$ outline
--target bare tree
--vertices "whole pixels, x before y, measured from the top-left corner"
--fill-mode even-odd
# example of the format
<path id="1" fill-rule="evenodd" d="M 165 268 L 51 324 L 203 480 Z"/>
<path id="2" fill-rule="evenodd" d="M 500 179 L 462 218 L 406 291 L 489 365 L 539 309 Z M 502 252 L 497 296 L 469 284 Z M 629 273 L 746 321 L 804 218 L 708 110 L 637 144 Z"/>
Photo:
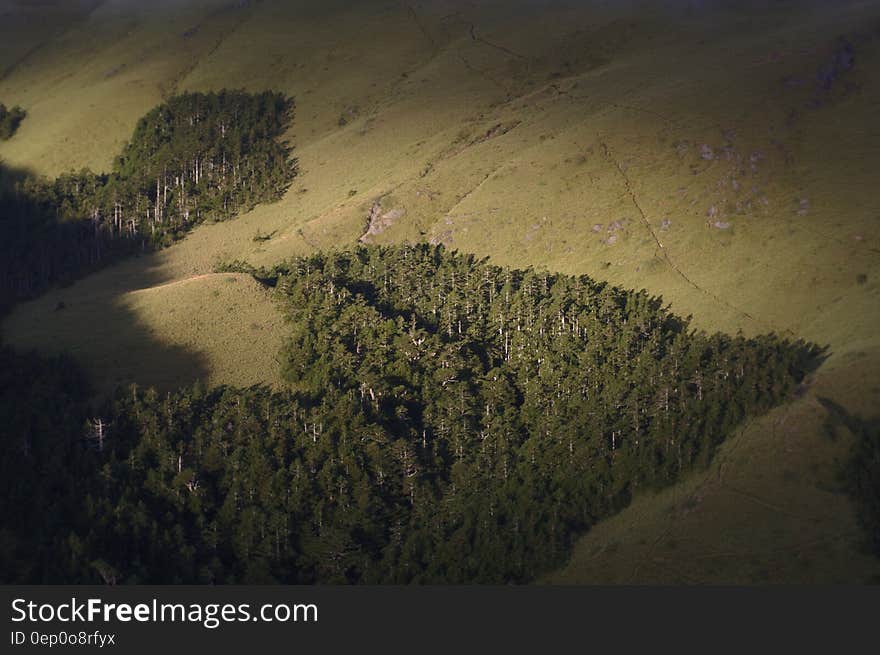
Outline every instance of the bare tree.
<path id="1" fill-rule="evenodd" d="M 99 452 L 103 452 L 104 441 L 109 437 L 109 424 L 101 418 L 91 419 L 86 437 L 92 444 L 96 445 Z"/>

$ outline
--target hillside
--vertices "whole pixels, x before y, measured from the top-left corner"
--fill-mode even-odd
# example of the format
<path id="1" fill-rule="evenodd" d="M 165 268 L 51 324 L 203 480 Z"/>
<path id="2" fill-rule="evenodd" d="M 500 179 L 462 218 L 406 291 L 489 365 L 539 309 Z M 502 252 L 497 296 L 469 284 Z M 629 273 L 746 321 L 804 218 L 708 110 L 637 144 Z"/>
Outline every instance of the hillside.
<path id="1" fill-rule="evenodd" d="M 141 116 L 174 93 L 232 88 L 279 91 L 295 98 L 298 112 L 287 138 L 295 145 L 300 174 L 284 198 L 229 222 L 204 224 L 168 250 L 130 260 L 20 306 L 3 324 L 3 338 L 16 347 L 71 351 L 102 391 L 129 379 L 167 389 L 196 379 L 243 385 L 279 382 L 273 360 L 282 340 L 280 311 L 256 284 L 240 277 L 206 277 L 219 261 L 238 259 L 265 266 L 320 248 L 424 240 L 490 257 L 493 264 L 544 267 L 658 294 L 700 328 L 752 335 L 771 331 L 829 346 L 829 356 L 798 399 L 747 425 L 724 446 L 709 469 L 656 496 L 644 496 L 585 535 L 568 567 L 547 579 L 554 582 L 858 582 L 880 575 L 880 564 L 862 553 L 861 536 L 836 474 L 851 445 L 846 429 L 829 438 L 827 399 L 864 419 L 876 414 L 880 357 L 879 196 L 872 192 L 880 156 L 880 93 L 874 75 L 880 65 L 880 8 L 873 2 L 760 3 L 738 11 L 721 2 L 618 9 L 611 3 L 543 2 L 340 2 L 205 1 L 37 3 L 0 0 L 0 14 L 16 9 L 15 38 L 0 39 L 0 101 L 28 112 L 13 138 L 0 144 L 0 160 L 48 176 L 83 166 L 105 171 Z"/>

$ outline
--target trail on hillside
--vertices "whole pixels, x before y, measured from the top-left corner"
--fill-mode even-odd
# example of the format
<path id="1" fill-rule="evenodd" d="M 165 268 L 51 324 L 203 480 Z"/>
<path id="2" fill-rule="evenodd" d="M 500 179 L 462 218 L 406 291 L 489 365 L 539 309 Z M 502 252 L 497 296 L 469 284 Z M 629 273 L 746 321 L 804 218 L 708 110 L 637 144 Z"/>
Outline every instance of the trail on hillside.
<path id="1" fill-rule="evenodd" d="M 233 277 L 241 277 L 245 274 L 240 274 L 224 272 L 222 273 L 211 273 L 201 274 L 178 280 L 173 281 L 150 287 L 140 289 L 136 289 L 128 292 L 130 294 L 154 291 L 198 280 L 220 276 Z"/>
<path id="2" fill-rule="evenodd" d="M 406 11 L 419 30 L 431 46 L 432 53 L 436 53 L 438 51 L 439 47 L 437 43 L 424 24 L 410 2 L 403 1 L 403 5 Z"/>
<path id="3" fill-rule="evenodd" d="M 94 0 L 94 6 L 84 12 L 81 16 L 73 18 L 71 22 L 50 34 L 43 40 L 35 44 L 8 65 L 4 69 L 0 70 L 0 82 L 8 77 L 47 45 L 53 41 L 60 35 L 64 35 L 72 29 L 79 23 L 88 20 L 102 5 L 106 3 L 106 0 Z"/>
<path id="4" fill-rule="evenodd" d="M 765 323 L 752 315 L 697 284 L 684 273 L 672 259 L 667 250 L 659 239 L 645 212 L 639 203 L 628 176 L 608 146 L 606 142 L 599 140 L 605 158 L 617 171 L 623 182 L 626 193 L 637 210 L 643 222 L 656 244 L 662 256 L 670 267 L 674 271 L 689 285 L 703 294 L 708 296 L 732 310 L 756 322 Z"/>
<path id="5" fill-rule="evenodd" d="M 465 202 L 485 185 L 504 165 L 504 162 L 502 164 L 494 167 L 487 173 L 483 175 L 479 182 L 458 199 L 446 212 L 444 216 L 451 216 L 455 210 Z"/>
<path id="6" fill-rule="evenodd" d="M 477 35 L 476 31 L 476 27 L 473 23 L 469 23 L 469 32 L 473 41 L 478 42 L 512 56 L 526 61 L 528 58 L 525 56 L 508 48 L 492 42 L 484 38 Z"/>
<path id="7" fill-rule="evenodd" d="M 456 47 L 454 51 L 455 56 L 463 65 L 467 70 L 481 77 L 501 89 L 505 94 L 506 98 L 505 102 L 509 102 L 514 96 L 511 89 L 508 86 L 487 70 L 484 70 L 472 64 L 461 52 L 461 47 Z M 482 44 L 510 56 L 526 61 L 528 61 L 528 58 L 507 48 L 488 41 L 477 35 L 475 24 L 464 19 L 457 13 L 450 16 L 449 18 L 456 18 L 459 23 L 465 27 L 472 42 Z M 413 15 L 415 19 L 414 11 Z"/>
<path id="8" fill-rule="evenodd" d="M 213 43 L 203 54 L 195 53 L 191 61 L 173 77 L 165 82 L 158 85 L 163 98 L 167 99 L 177 94 L 182 83 L 201 63 L 211 58 L 230 36 L 240 29 L 252 16 L 252 12 L 244 11 L 246 5 L 240 9 L 234 10 L 242 12 L 232 20 L 231 24 L 221 29 Z M 196 25 L 194 29 L 198 30 L 208 23 L 225 17 L 230 10 L 230 6 L 223 6 L 209 13 L 202 22 Z"/>

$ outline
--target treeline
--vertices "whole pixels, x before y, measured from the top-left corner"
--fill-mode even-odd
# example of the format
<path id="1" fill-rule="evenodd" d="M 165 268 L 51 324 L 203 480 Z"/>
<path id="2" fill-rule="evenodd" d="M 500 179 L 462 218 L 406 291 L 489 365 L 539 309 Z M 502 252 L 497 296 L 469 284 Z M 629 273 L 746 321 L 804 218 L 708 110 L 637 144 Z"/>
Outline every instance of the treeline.
<path id="1" fill-rule="evenodd" d="M 172 98 L 143 117 L 109 173 L 95 173 L 86 169 L 49 180 L 0 170 L 0 299 L 7 302 L 35 295 L 50 285 L 71 279 L 123 255 L 169 245 L 200 221 L 227 219 L 259 203 L 279 199 L 297 172 L 288 147 L 279 140 L 292 118 L 293 102 L 280 94 L 222 91 L 218 93 L 192 93 Z"/>
<path id="2" fill-rule="evenodd" d="M 275 288 L 291 317 L 291 335 L 282 355 L 288 390 L 191 388 L 167 395 L 131 388 L 102 410 L 84 409 L 60 388 L 74 389 L 58 377 L 34 375 L 30 383 L 52 408 L 44 422 L 25 406 L 9 407 L 4 458 L 7 507 L 3 543 L 15 562 L 6 581 L 96 582 L 246 582 L 499 583 L 528 581 L 564 560 L 577 534 L 626 505 L 639 489 L 663 487 L 704 462 L 744 418 L 781 402 L 821 356 L 815 346 L 769 335 L 753 339 L 697 333 L 646 293 L 625 291 L 591 279 L 496 267 L 474 257 L 424 245 L 317 254 L 252 274 Z M 42 484 L 43 488 L 25 511 L 28 495 Z"/>
<path id="3" fill-rule="evenodd" d="M 10 109 L 0 102 L 0 140 L 8 140 L 15 134 L 20 124 L 26 116 L 26 111 L 19 106 L 15 106 Z"/>
<path id="4" fill-rule="evenodd" d="M 818 397 L 817 399 L 827 412 L 824 426 L 829 437 L 836 438 L 838 428 L 844 427 L 855 439 L 851 455 L 842 474 L 845 489 L 853 499 L 858 520 L 866 534 L 868 547 L 875 555 L 880 556 L 880 418 L 876 415 L 867 419 L 851 413 L 842 406 L 828 398 Z"/>
<path id="5" fill-rule="evenodd" d="M 82 491 L 92 485 L 98 470 L 98 462 L 91 458 L 82 439 L 89 386 L 79 368 L 68 358 L 45 358 L 32 354 L 20 354 L 0 344 L 0 579 L 4 583 L 19 581 L 45 582 L 69 579 L 53 569 L 52 553 L 67 557 L 70 551 L 69 538 L 77 531 L 81 513 Z"/>
<path id="6" fill-rule="evenodd" d="M 849 463 L 847 473 L 848 489 L 855 502 L 858 519 L 866 533 L 870 549 L 876 556 L 880 556 L 880 421 L 876 417 L 871 421 L 858 421 L 854 427 L 856 442 L 853 455 Z"/>

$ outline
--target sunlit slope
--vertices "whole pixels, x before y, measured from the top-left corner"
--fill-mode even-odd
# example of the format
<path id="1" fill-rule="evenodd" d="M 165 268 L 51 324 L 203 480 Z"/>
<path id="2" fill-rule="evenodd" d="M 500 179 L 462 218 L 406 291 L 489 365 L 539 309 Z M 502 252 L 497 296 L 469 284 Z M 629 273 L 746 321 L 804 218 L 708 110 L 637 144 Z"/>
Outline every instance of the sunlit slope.
<path id="1" fill-rule="evenodd" d="M 86 18 L 95 7 L 100 4 L 100 0 L 0 0 L 0 23 L 3 27 L 3 38 L 0 42 L 0 79 L 4 78 L 16 68 L 24 63 L 46 45 L 54 46 L 54 40 L 73 25 Z"/>
<path id="2" fill-rule="evenodd" d="M 837 491 L 834 461 L 846 455 L 847 437 L 828 438 L 821 396 L 863 415 L 877 413 L 880 309 L 880 196 L 875 190 L 880 153 L 880 92 L 874 79 L 880 67 L 880 12 L 874 3 L 835 3 L 831 10 L 796 7 L 736 15 L 718 10 L 618 13 L 577 3 L 518 3 L 518 12 L 460 2 L 260 3 L 170 3 L 161 10 L 122 11 L 123 3 L 106 2 L 22 61 L 0 80 L 0 101 L 23 105 L 31 113 L 14 139 L 0 145 L 0 159 L 50 175 L 82 164 L 105 169 L 140 116 L 168 93 L 226 87 L 274 88 L 296 96 L 297 110 L 290 134 L 302 172 L 284 199 L 226 223 L 201 226 L 181 243 L 159 254 L 135 259 L 21 307 L 2 325 L 8 341 L 45 350 L 71 349 L 103 388 L 127 379 L 169 385 L 196 377 L 245 384 L 276 379 L 273 359 L 284 331 L 265 294 L 250 284 L 205 277 L 219 260 L 240 258 L 267 265 L 316 248 L 351 245 L 368 232 L 371 209 L 376 217 L 367 239 L 373 242 L 429 240 L 490 256 L 495 262 L 580 273 L 661 295 L 699 327 L 751 333 L 774 331 L 828 345 L 830 356 L 802 397 L 745 427 L 708 471 L 657 497 L 644 497 L 585 537 L 559 581 L 710 581 L 861 580 L 877 574 L 877 566 L 859 553 L 859 536 L 849 505 Z M 819 77 L 841 50 L 840 35 L 854 46 L 854 63 L 819 92 Z M 104 311 L 120 318 L 94 338 L 95 323 Z"/>
<path id="3" fill-rule="evenodd" d="M 177 90 L 178 81 L 248 17 L 247 9 L 231 2 L 166 0 L 144 3 L 125 0 L 93 2 L 94 8 L 70 20 L 67 12 L 56 12 L 49 6 L 38 14 L 47 26 L 55 26 L 55 37 L 12 62 L 0 82 L 0 95 L 6 104 L 20 104 L 30 113 L 14 140 L 5 145 L 0 156 L 9 163 L 51 175 L 85 166 L 98 170 L 107 170 L 140 116 Z"/>
<path id="4" fill-rule="evenodd" d="M 136 289 L 136 281 L 146 277 L 140 261 L 116 267 L 117 278 L 110 284 L 98 276 L 79 282 L 75 289 L 58 289 L 47 294 L 27 313 L 16 314 L 5 325 L 15 345 L 22 349 L 34 348 L 51 353 L 65 352 L 74 356 L 83 366 L 96 386 L 95 392 L 103 396 L 117 387 L 136 383 L 170 390 L 199 379 L 211 385 L 227 384 L 245 386 L 256 384 L 274 384 L 278 378 L 277 353 L 283 342 L 284 321 L 268 293 L 249 276 L 210 273 Z"/>

